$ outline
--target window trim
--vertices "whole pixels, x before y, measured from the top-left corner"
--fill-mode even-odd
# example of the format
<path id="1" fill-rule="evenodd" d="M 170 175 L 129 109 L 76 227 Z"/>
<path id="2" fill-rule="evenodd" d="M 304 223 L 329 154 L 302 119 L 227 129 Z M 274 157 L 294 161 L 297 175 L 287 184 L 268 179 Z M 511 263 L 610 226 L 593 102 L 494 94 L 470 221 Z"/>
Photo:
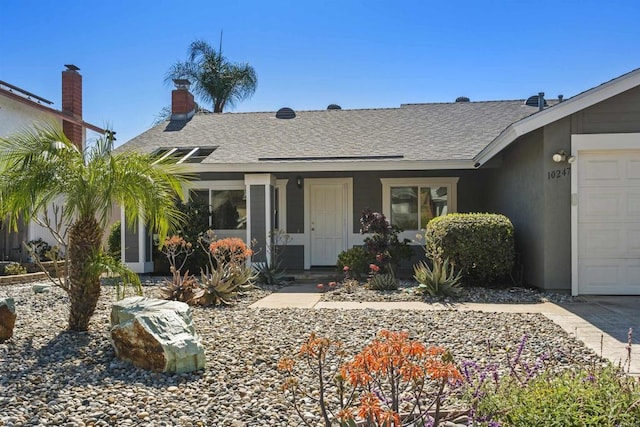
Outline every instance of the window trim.
<path id="1" fill-rule="evenodd" d="M 383 214 L 391 221 L 391 187 L 447 187 L 447 212 L 452 213 L 457 212 L 457 185 L 460 177 L 410 177 L 406 178 L 379 178 L 382 185 L 382 202 Z M 416 233 L 423 231 L 419 229 L 417 230 L 404 230 L 400 237 L 412 239 L 416 237 Z"/>

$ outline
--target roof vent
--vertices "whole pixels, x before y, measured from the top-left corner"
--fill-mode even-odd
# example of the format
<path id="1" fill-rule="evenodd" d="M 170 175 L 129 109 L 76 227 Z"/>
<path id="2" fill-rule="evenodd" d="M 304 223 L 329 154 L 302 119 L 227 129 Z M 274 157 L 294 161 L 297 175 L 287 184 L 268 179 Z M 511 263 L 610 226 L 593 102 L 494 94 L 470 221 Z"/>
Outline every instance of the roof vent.
<path id="1" fill-rule="evenodd" d="M 460 96 L 455 99 L 455 102 L 470 102 L 470 99 L 468 97 L 464 96 Z"/>
<path id="2" fill-rule="evenodd" d="M 539 95 L 532 95 L 534 96 L 530 96 L 525 102 L 525 105 L 533 107 L 539 107 Z M 544 99 L 544 95 L 543 93 L 542 98 L 544 105 L 542 106 L 547 107 L 548 105 L 546 99 Z"/>
<path id="3" fill-rule="evenodd" d="M 295 111 L 292 109 L 287 107 L 283 107 L 276 112 L 276 118 L 281 119 L 292 119 L 296 117 Z"/>
<path id="4" fill-rule="evenodd" d="M 331 104 L 327 106 L 327 110 L 341 110 L 341 106 L 336 104 Z"/>

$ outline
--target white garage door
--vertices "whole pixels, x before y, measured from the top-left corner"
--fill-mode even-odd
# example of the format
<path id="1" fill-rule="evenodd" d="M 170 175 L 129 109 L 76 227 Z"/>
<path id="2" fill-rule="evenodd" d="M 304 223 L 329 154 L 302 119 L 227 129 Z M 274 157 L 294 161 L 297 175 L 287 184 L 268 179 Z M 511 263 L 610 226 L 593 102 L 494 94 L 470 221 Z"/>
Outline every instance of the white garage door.
<path id="1" fill-rule="evenodd" d="M 614 151 L 581 151 L 578 157 L 578 285 L 580 294 L 640 294 L 640 150 L 616 150 Z"/>

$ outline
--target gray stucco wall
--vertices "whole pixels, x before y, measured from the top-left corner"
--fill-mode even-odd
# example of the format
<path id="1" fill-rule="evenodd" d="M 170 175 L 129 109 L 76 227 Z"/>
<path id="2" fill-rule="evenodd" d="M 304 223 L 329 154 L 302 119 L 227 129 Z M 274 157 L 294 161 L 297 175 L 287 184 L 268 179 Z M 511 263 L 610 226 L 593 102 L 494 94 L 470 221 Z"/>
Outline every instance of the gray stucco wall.
<path id="1" fill-rule="evenodd" d="M 495 213 L 501 213 L 509 217 L 515 228 L 516 249 L 522 262 L 525 282 L 535 286 L 544 286 L 544 247 L 543 243 L 544 229 L 544 195 L 542 185 L 543 166 L 541 162 L 543 131 L 536 131 L 526 136 L 519 141 L 503 151 L 501 168 L 487 170 L 488 178 L 484 193 L 485 197 L 485 211 Z"/>
<path id="2" fill-rule="evenodd" d="M 526 283 L 549 290 L 569 291 L 571 284 L 571 166 L 567 163 L 554 163 L 551 156 L 560 150 L 571 152 L 571 134 L 616 133 L 640 132 L 640 88 L 635 88 L 556 122 L 552 123 L 517 140 L 501 153 L 498 167 L 487 169 L 488 179 L 486 187 L 486 210 L 505 214 L 511 219 L 516 230 L 516 244 L 524 266 L 524 278 Z"/>
<path id="3" fill-rule="evenodd" d="M 557 163 L 552 160 L 552 156 L 560 150 L 570 153 L 571 129 L 571 118 L 566 118 L 549 125 L 543 128 L 544 142 L 541 162 L 542 161 L 545 171 L 542 176 L 544 200 L 544 232 L 543 236 L 544 260 L 544 280 L 543 285 L 545 289 L 569 291 L 571 286 L 571 166 L 568 162 Z"/>
<path id="4" fill-rule="evenodd" d="M 621 133 L 640 132 L 640 86 L 620 94 L 610 99 L 595 105 L 573 115 L 572 118 L 572 132 L 578 134 L 607 133 Z"/>

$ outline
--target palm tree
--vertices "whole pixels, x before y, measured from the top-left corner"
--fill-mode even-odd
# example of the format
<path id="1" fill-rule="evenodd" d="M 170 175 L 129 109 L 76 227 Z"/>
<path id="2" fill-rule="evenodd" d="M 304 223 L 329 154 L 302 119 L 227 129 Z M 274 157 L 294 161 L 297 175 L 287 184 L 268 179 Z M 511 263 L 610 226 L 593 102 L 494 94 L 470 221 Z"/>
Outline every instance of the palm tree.
<path id="1" fill-rule="evenodd" d="M 236 103 L 251 97 L 255 92 L 257 85 L 257 76 L 254 68 L 247 64 L 231 63 L 222 54 L 222 47 L 217 51 L 204 40 L 196 40 L 190 44 L 188 51 L 188 61 L 179 62 L 171 66 L 165 77 L 165 81 L 170 83 L 174 79 L 188 79 L 194 86 L 194 92 L 199 98 L 208 103 L 212 103 L 214 113 L 222 113 L 226 105 L 233 107 Z"/>
<path id="2" fill-rule="evenodd" d="M 68 276 L 58 284 L 68 293 L 70 301 L 69 330 L 86 331 L 100 295 L 100 276 L 103 272 L 115 269 L 124 274 L 127 270 L 103 253 L 102 239 L 114 202 L 124 207 L 127 222 L 134 225 L 137 220 L 144 221 L 158 233 L 162 243 L 170 228 L 177 226 L 182 217 L 175 206 L 176 195 L 182 193 L 182 184 L 185 178 L 175 164 L 167 161 L 157 162 L 155 157 L 132 152 L 113 153 L 113 134 L 109 133 L 83 152 L 69 141 L 58 125 L 37 125 L 0 141 L 0 218 L 8 217 L 9 223 L 15 230 L 20 219 L 28 220 L 46 215 L 52 204 L 63 202 L 62 216 L 67 226 L 68 238 L 66 255 Z M 139 279 L 133 274 L 134 280 L 139 284 Z"/>

